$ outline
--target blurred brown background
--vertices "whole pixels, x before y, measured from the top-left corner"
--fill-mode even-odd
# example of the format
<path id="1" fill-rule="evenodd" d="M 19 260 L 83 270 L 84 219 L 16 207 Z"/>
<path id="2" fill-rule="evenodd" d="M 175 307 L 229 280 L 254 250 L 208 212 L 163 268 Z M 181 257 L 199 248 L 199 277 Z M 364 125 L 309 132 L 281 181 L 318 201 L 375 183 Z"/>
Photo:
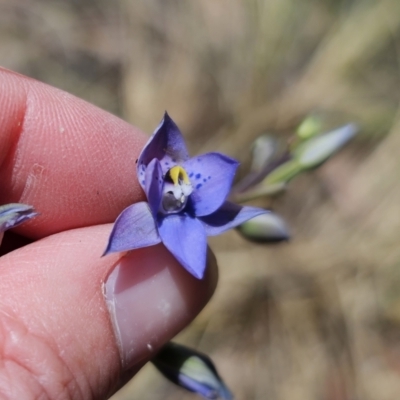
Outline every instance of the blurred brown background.
<path id="1" fill-rule="evenodd" d="M 308 113 L 317 110 L 335 126 L 348 121 L 357 121 L 363 130 L 350 145 L 320 168 L 293 181 L 284 195 L 258 204 L 274 207 L 290 225 L 293 238 L 290 243 L 278 245 L 256 245 L 245 241 L 234 231 L 210 240 L 221 267 L 220 282 L 215 297 L 190 328 L 180 335 L 179 340 L 211 355 L 237 399 L 300 400 L 398 400 L 400 391 L 400 124 L 398 113 L 400 90 L 400 0 L 136 0 L 0 0 L 0 64 L 68 91 L 118 115 L 151 134 L 166 109 L 185 133 L 192 154 L 211 150 L 220 151 L 240 159 L 245 165 L 249 158 L 251 142 L 261 133 L 270 132 L 285 138 Z M 192 397 L 161 378 L 152 366 L 148 364 L 131 384 L 115 396 L 115 400 L 191 399 Z"/>

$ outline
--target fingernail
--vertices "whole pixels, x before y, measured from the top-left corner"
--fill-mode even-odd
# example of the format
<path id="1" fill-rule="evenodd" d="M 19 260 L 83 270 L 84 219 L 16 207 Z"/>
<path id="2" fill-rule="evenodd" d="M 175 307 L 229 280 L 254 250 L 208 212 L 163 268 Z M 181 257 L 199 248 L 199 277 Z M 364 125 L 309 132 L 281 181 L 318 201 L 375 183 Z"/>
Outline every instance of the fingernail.
<path id="1" fill-rule="evenodd" d="M 121 259 L 109 276 L 105 284 L 105 298 L 110 314 L 120 354 L 123 369 L 127 370 L 146 359 L 153 357 L 159 348 L 190 322 L 206 303 L 213 293 L 216 282 L 216 268 L 215 258 L 209 257 L 207 268 L 208 272 L 203 280 L 197 280 L 185 271 L 162 245 L 158 245 L 131 251 Z"/>

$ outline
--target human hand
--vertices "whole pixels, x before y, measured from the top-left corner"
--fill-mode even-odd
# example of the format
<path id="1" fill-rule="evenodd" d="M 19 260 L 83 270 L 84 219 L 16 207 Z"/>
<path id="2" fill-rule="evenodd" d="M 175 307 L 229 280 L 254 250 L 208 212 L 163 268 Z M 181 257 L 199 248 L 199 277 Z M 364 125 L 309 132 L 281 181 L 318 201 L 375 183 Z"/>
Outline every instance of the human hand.
<path id="1" fill-rule="evenodd" d="M 135 176 L 135 162 L 147 138 L 135 128 L 115 117 L 64 92 L 6 70 L 0 70 L 0 204 L 15 202 L 33 205 L 41 215 L 15 229 L 19 235 L 35 241 L 20 248 L 21 238 L 9 236 L 7 245 L 16 250 L 0 257 L 0 397 L 6 399 L 56 398 L 69 399 L 105 399 L 128 379 L 168 341 L 195 317 L 211 296 L 216 284 L 215 260 L 210 255 L 205 279 L 198 280 L 189 275 L 162 245 L 145 248 L 126 254 L 114 254 L 101 258 L 115 217 L 127 206 L 144 198 Z"/>

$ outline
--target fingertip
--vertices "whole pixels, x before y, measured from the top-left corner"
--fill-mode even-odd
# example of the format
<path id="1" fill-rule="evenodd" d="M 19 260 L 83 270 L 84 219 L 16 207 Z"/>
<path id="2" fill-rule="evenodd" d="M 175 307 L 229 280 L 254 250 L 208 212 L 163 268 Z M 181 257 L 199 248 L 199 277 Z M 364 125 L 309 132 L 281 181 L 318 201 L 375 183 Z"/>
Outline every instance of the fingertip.
<path id="1" fill-rule="evenodd" d="M 86 102 L 60 90 L 9 71 L 0 70 L 0 107 L 2 107 L 0 141 L 0 204 L 15 202 L 33 204 L 41 216 L 22 227 L 19 231 L 28 236 L 38 238 L 67 229 L 111 222 L 116 218 L 120 211 L 130 204 L 142 200 L 143 194 L 136 177 L 136 160 L 147 139 L 146 135 L 122 120 Z"/>
<path id="2" fill-rule="evenodd" d="M 121 376 L 130 376 L 164 344 L 189 323 L 205 305 L 213 293 L 216 283 L 216 268 L 215 257 L 209 252 L 207 272 L 203 280 L 196 279 L 186 272 L 161 244 L 133 251 L 126 254 L 116 253 L 100 257 L 111 230 L 111 224 L 67 231 L 39 240 L 0 258 L 0 290 L 2 297 L 0 308 L 0 329 L 3 316 L 10 316 L 21 327 L 20 332 L 25 335 L 23 347 L 11 341 L 7 352 L 36 376 L 40 376 L 49 392 L 55 394 L 60 386 L 60 380 L 70 379 L 82 393 L 90 393 L 93 398 L 103 398 L 117 383 Z M 0 340 L 0 353 L 6 340 Z M 63 371 L 62 377 L 53 371 Z"/>
<path id="3" fill-rule="evenodd" d="M 127 253 L 117 264 L 105 283 L 105 296 L 112 320 L 115 334 L 119 346 L 123 367 L 126 369 L 154 356 L 158 349 L 187 325 L 200 311 L 208 301 L 215 290 L 217 278 L 215 257 L 211 252 L 208 260 L 207 271 L 202 280 L 196 279 L 184 269 L 162 244 L 140 249 Z"/>
<path id="4" fill-rule="evenodd" d="M 1 122 L 0 139 L 0 167 L 5 161 L 5 159 L 13 154 L 13 149 L 18 140 L 21 129 L 26 107 L 27 93 L 25 88 L 21 81 L 15 78 L 17 75 L 0 67 L 0 104 L 1 114 L 0 118 Z"/>

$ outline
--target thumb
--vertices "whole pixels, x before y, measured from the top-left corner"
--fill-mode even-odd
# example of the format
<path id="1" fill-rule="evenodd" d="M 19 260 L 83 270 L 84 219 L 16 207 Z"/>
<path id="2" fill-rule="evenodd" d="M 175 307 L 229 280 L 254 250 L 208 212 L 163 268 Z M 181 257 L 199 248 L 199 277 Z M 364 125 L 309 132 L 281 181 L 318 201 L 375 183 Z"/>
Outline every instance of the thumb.
<path id="1" fill-rule="evenodd" d="M 111 229 L 111 225 L 101 225 L 62 232 L 23 247 L 0 258 L 0 392 L 4 398 L 15 399 L 35 398 L 96 399 L 105 398 L 114 392 L 120 380 L 133 373 L 145 362 L 151 358 L 160 347 L 192 320 L 211 296 L 216 284 L 215 260 L 210 256 L 207 275 L 203 280 L 196 280 L 185 271 L 162 245 L 145 248 L 122 255 L 116 254 L 100 258 Z"/>

